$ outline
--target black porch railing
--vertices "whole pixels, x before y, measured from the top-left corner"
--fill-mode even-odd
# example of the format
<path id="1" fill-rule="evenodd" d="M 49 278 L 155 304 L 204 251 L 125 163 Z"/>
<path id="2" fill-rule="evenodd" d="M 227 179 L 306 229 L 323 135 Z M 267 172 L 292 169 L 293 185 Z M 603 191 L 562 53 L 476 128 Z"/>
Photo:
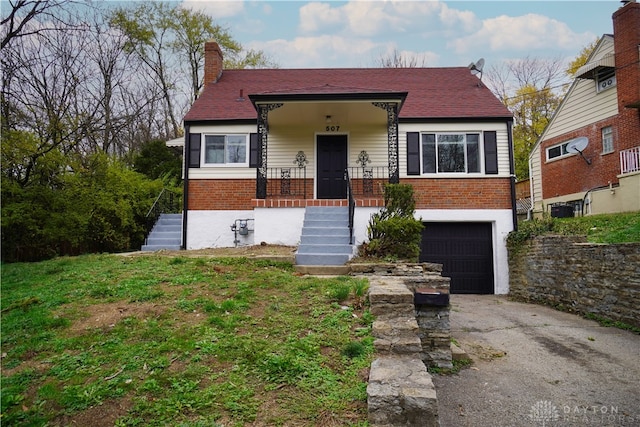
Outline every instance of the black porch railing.
<path id="1" fill-rule="evenodd" d="M 313 194 L 313 187 L 314 181 L 312 177 L 307 177 L 307 167 L 287 167 L 277 168 L 267 168 L 267 197 L 288 197 L 305 199 Z M 389 182 L 389 170 L 387 166 L 372 166 L 370 167 L 349 167 L 346 171 L 350 179 L 350 193 L 353 196 L 366 197 L 383 197 L 384 193 L 384 185 Z"/>
<path id="2" fill-rule="evenodd" d="M 350 175 L 348 167 L 345 173 L 347 187 L 348 207 L 348 211 L 349 219 L 348 223 L 349 227 L 350 244 L 353 245 L 353 233 L 354 223 L 355 205 L 355 201 L 352 189 Z"/>
<path id="3" fill-rule="evenodd" d="M 306 171 L 306 167 L 285 167 L 283 168 L 267 168 L 267 197 L 290 197 L 307 198 L 307 184 L 312 186 L 312 181 L 307 182 Z"/>
<path id="4" fill-rule="evenodd" d="M 181 209 L 181 199 L 179 194 L 164 187 L 156 198 L 152 206 L 149 210 L 146 216 L 146 235 L 150 232 L 153 227 L 162 213 L 179 213 Z"/>
<path id="5" fill-rule="evenodd" d="M 369 167 L 351 167 L 347 168 L 350 179 L 350 184 L 353 194 L 359 196 L 382 197 L 384 190 L 384 184 L 389 182 L 389 170 L 387 166 L 371 166 Z"/>

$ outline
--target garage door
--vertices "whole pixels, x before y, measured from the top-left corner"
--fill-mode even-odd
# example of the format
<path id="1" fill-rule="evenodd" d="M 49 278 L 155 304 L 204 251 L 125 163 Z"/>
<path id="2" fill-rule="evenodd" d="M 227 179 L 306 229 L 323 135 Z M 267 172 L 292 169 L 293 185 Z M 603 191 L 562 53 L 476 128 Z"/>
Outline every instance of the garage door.
<path id="1" fill-rule="evenodd" d="M 450 293 L 490 294 L 494 292 L 492 233 L 492 223 L 436 223 L 426 222 L 422 235 L 420 262 L 433 262 L 443 264 L 443 275 L 451 278 Z"/>

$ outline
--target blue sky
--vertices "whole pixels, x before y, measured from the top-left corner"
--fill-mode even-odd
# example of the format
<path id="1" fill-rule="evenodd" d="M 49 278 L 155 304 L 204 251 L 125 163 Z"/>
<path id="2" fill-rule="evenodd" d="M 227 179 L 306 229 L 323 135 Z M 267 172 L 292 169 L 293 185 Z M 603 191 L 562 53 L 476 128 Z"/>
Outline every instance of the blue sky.
<path id="1" fill-rule="evenodd" d="M 419 64 L 432 67 L 449 66 L 465 66 L 481 57 L 486 59 L 485 68 L 506 60 L 527 57 L 573 59 L 583 47 L 606 33 L 612 33 L 611 15 L 622 5 L 618 0 L 580 1 L 365 1 L 233 1 L 185 0 L 185 6 L 203 11 L 213 17 L 216 23 L 228 28 L 235 39 L 242 43 L 244 47 L 262 50 L 282 68 L 367 67 L 376 66 L 378 60 L 396 49 L 406 57 L 415 58 Z"/>

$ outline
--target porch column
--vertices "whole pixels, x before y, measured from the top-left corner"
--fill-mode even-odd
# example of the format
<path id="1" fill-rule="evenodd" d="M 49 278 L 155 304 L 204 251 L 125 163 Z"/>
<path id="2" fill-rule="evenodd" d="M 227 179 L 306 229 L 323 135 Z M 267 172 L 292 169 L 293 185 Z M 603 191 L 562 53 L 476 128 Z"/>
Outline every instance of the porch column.
<path id="1" fill-rule="evenodd" d="M 389 183 L 394 184 L 399 183 L 399 163 L 398 128 L 398 102 L 372 102 L 373 105 L 386 111 L 387 113 L 388 150 Z"/>
<path id="2" fill-rule="evenodd" d="M 275 103 L 273 104 L 261 104 L 257 105 L 258 113 L 257 123 L 258 131 L 258 139 L 259 143 L 258 150 L 258 163 L 256 185 L 256 199 L 266 199 L 267 193 L 267 156 L 268 134 L 268 112 L 282 106 L 282 103 Z"/>

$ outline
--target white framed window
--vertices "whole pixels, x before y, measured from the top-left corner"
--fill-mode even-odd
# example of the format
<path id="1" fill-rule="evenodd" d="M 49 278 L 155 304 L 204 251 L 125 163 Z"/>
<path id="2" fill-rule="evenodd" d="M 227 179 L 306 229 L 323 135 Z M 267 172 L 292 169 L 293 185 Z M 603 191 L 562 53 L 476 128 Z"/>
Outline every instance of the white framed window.
<path id="1" fill-rule="evenodd" d="M 248 166 L 248 158 L 247 135 L 243 134 L 217 134 L 213 135 L 204 135 L 204 165 L 229 166 Z"/>
<path id="2" fill-rule="evenodd" d="M 616 86 L 616 82 L 615 69 L 611 67 L 603 67 L 596 71 L 596 76 L 595 80 L 597 93 L 605 90 Z"/>
<path id="3" fill-rule="evenodd" d="M 611 126 L 601 128 L 602 140 L 602 154 L 610 153 L 614 151 L 613 140 L 613 130 Z"/>
<path id="4" fill-rule="evenodd" d="M 421 140 L 422 160 L 422 173 L 426 174 L 431 173 L 481 173 L 480 133 L 424 133 Z"/>
<path id="5" fill-rule="evenodd" d="M 547 156 L 547 160 L 552 160 L 567 156 L 571 154 L 566 149 L 568 142 L 563 143 L 555 145 L 550 147 L 546 149 Z"/>

